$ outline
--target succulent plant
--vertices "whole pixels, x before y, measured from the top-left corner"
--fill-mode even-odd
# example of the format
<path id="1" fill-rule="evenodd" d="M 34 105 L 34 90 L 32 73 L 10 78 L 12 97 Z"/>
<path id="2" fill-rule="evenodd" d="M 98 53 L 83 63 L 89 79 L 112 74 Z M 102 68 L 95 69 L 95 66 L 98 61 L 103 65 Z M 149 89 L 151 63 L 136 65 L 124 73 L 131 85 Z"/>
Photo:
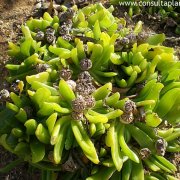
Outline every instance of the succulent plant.
<path id="1" fill-rule="evenodd" d="M 70 10 L 65 9 L 63 14 L 70 14 L 66 17 L 72 20 L 72 27 L 67 32 L 73 37 L 71 41 L 63 39 L 59 29 L 64 21 L 56 16 L 52 17 L 46 12 L 42 18 L 29 20 L 22 27 L 23 37 L 18 44 L 9 43 L 9 55 L 18 60 L 19 64 L 7 64 L 6 68 L 10 71 L 6 81 L 10 83 L 16 82 L 16 91 L 9 90 L 5 105 L 3 100 L 3 106 L 0 115 L 0 144 L 8 150 L 33 166 L 44 170 L 48 173 L 60 171 L 62 179 L 116 179 L 120 176 L 124 179 L 132 178 L 141 180 L 145 178 L 157 178 L 162 175 L 164 179 L 172 178 L 177 170 L 175 165 L 166 159 L 166 152 L 180 152 L 180 145 L 178 139 L 180 135 L 179 124 L 180 113 L 179 109 L 180 103 L 180 64 L 172 49 L 161 45 L 165 37 L 161 34 L 150 37 L 142 44 L 137 42 L 137 38 L 142 28 L 142 22 L 137 23 L 133 30 L 125 26 L 125 20 L 112 16 L 113 6 L 108 9 L 98 3 L 79 9 L 75 6 Z M 120 43 L 121 48 L 116 50 L 115 46 L 126 38 L 130 41 L 126 45 Z M 45 36 L 40 40 L 36 38 L 43 32 Z M 170 128 L 164 125 L 165 120 L 170 124 Z M 1 90 L 1 98 L 7 90 Z M 52 36 L 53 42 L 46 39 Z M 122 28 L 118 29 L 121 24 Z"/>
<path id="2" fill-rule="evenodd" d="M 140 1 L 140 2 L 132 0 L 110 0 L 110 3 L 114 5 L 120 5 L 124 7 L 128 7 L 128 13 L 130 17 L 133 17 L 133 15 L 142 14 L 147 14 L 156 18 L 156 20 L 161 20 L 161 24 L 164 25 L 164 28 L 174 28 L 175 30 L 174 32 L 179 35 L 180 33 L 180 27 L 179 29 L 180 21 L 180 14 L 179 1 L 175 1 L 167 0 L 161 2 L 157 0 L 151 1 L 152 0 Z"/>

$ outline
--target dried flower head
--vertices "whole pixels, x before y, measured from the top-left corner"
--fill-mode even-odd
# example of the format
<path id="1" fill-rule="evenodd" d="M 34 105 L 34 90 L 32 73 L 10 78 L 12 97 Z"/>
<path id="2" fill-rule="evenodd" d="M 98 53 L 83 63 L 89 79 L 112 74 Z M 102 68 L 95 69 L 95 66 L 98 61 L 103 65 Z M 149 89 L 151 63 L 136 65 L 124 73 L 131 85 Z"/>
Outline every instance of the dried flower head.
<path id="1" fill-rule="evenodd" d="M 60 77 L 64 79 L 65 80 L 67 80 L 71 79 L 72 75 L 72 71 L 71 70 L 67 68 L 62 68 L 64 69 L 60 70 Z"/>
<path id="2" fill-rule="evenodd" d="M 45 38 L 48 43 L 51 44 L 55 41 L 56 37 L 55 36 L 55 30 L 50 26 L 46 28 L 45 33 Z"/>
<path id="3" fill-rule="evenodd" d="M 83 118 L 83 113 L 81 112 L 72 111 L 71 116 L 74 120 L 82 120 Z"/>
<path id="4" fill-rule="evenodd" d="M 47 43 L 52 44 L 55 42 L 56 37 L 52 34 L 48 34 L 47 36 L 46 34 L 46 39 Z"/>
<path id="5" fill-rule="evenodd" d="M 68 20 L 73 18 L 74 14 L 74 10 L 72 8 L 68 8 L 70 9 L 66 9 L 68 10 L 59 14 L 60 22 L 62 23 L 67 21 Z"/>
<path id="6" fill-rule="evenodd" d="M 92 94 L 95 90 L 95 88 L 91 82 L 81 81 L 78 80 L 76 83 L 76 92 L 79 94 L 84 96 Z"/>
<path id="7" fill-rule="evenodd" d="M 142 149 L 141 149 L 139 153 L 141 158 L 142 160 L 143 158 L 143 160 L 148 158 L 150 156 L 151 152 L 148 148 L 144 148 Z"/>
<path id="8" fill-rule="evenodd" d="M 85 101 L 83 97 L 84 96 L 79 95 L 81 96 L 79 96 L 74 100 L 72 102 L 72 107 L 73 111 L 80 113 L 84 111 L 86 106 L 85 105 Z"/>
<path id="9" fill-rule="evenodd" d="M 66 35 L 62 35 L 62 38 L 67 41 L 71 41 L 72 40 L 72 36 L 69 34 L 64 34 Z"/>
<path id="10" fill-rule="evenodd" d="M 78 77 L 78 78 L 80 81 L 91 82 L 92 81 L 92 77 L 88 71 L 84 71 L 80 73 Z"/>
<path id="11" fill-rule="evenodd" d="M 133 122 L 134 118 L 133 113 L 123 113 L 120 118 L 120 121 L 125 124 L 131 124 L 129 123 Z"/>
<path id="12" fill-rule="evenodd" d="M 45 31 L 45 35 L 53 34 L 54 36 L 55 32 L 55 31 L 53 27 L 49 26 L 48 26 Z"/>
<path id="13" fill-rule="evenodd" d="M 58 30 L 59 35 L 61 35 L 61 36 L 69 34 L 69 27 L 65 24 L 64 24 L 60 26 Z"/>
<path id="14" fill-rule="evenodd" d="M 164 156 L 166 151 L 167 143 L 163 138 L 159 138 L 156 142 L 155 144 L 156 150 L 158 155 Z"/>
<path id="15" fill-rule="evenodd" d="M 44 39 L 44 35 L 45 37 L 44 32 L 40 31 L 38 31 L 35 37 L 36 40 L 39 41 L 43 41 Z"/>
<path id="16" fill-rule="evenodd" d="M 124 111 L 127 113 L 131 113 L 132 112 L 133 113 L 137 111 L 135 102 L 134 102 L 131 100 L 127 100 L 124 105 Z"/>
<path id="17" fill-rule="evenodd" d="M 85 103 L 86 108 L 91 108 L 95 106 L 95 100 L 93 96 L 86 96 L 84 97 Z"/>
<path id="18" fill-rule="evenodd" d="M 85 71 L 88 70 L 92 67 L 92 63 L 90 59 L 86 58 L 84 60 L 83 58 L 80 62 L 80 66 L 81 70 Z"/>

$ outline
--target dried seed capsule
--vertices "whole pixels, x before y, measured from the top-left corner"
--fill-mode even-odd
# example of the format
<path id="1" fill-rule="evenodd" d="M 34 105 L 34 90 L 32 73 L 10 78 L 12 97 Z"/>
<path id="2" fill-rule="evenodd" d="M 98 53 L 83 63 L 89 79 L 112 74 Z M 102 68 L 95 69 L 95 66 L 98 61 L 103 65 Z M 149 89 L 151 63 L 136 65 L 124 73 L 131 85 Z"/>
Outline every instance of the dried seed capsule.
<path id="1" fill-rule="evenodd" d="M 10 96 L 10 94 L 8 90 L 4 89 L 3 88 L 0 92 L 0 100 L 4 101 L 8 99 Z"/>
<path id="2" fill-rule="evenodd" d="M 68 19 L 67 21 L 62 24 L 66 24 L 66 25 L 69 29 L 70 31 L 71 27 L 72 29 L 73 23 L 71 19 Z"/>
<path id="3" fill-rule="evenodd" d="M 133 101 L 129 100 L 127 100 L 124 105 L 124 109 L 126 113 L 131 113 L 132 112 L 133 113 L 137 111 L 136 106 L 136 105 Z"/>
<path id="4" fill-rule="evenodd" d="M 72 40 L 72 36 L 69 34 L 64 34 L 66 35 L 62 35 L 62 38 L 67 41 L 71 41 Z"/>
<path id="5" fill-rule="evenodd" d="M 86 108 L 90 108 L 94 107 L 95 103 L 95 100 L 93 96 L 86 96 L 84 97 L 85 103 Z"/>
<path id="6" fill-rule="evenodd" d="M 120 121 L 125 124 L 131 124 L 129 123 L 133 122 L 134 118 L 133 113 L 130 113 L 126 114 L 128 113 L 123 113 L 120 118 Z"/>
<path id="7" fill-rule="evenodd" d="M 44 39 L 44 35 L 45 37 L 44 32 L 40 31 L 38 31 L 35 37 L 36 40 L 39 41 L 43 41 Z"/>
<path id="8" fill-rule="evenodd" d="M 69 80 L 72 76 L 72 71 L 70 69 L 64 68 L 60 71 L 60 77 L 64 79 L 65 80 Z"/>
<path id="9" fill-rule="evenodd" d="M 51 44 L 55 41 L 56 37 L 55 36 L 55 30 L 50 26 L 46 28 L 45 33 L 45 38 L 48 43 Z"/>
<path id="10" fill-rule="evenodd" d="M 76 89 L 76 82 L 72 80 L 68 80 L 66 81 L 67 83 L 74 92 Z"/>
<path id="11" fill-rule="evenodd" d="M 84 81 L 77 81 L 76 88 L 76 92 L 81 95 L 85 96 L 91 94 L 95 91 L 95 88 L 92 84 L 92 83 Z"/>
<path id="12" fill-rule="evenodd" d="M 80 73 L 78 77 L 79 80 L 82 81 L 87 82 L 91 82 L 92 81 L 92 77 L 88 71 L 84 71 Z"/>
<path id="13" fill-rule="evenodd" d="M 72 107 L 73 111 L 81 113 L 82 112 L 85 110 L 85 101 L 83 97 L 84 96 L 79 95 L 81 96 L 79 96 L 74 100 L 72 102 Z"/>
<path id="14" fill-rule="evenodd" d="M 79 112 L 72 111 L 71 116 L 74 120 L 79 120 L 83 119 L 83 113 L 79 113 Z"/>
<path id="15" fill-rule="evenodd" d="M 52 34 L 48 34 L 47 36 L 46 34 L 46 39 L 47 43 L 52 44 L 54 43 L 52 42 L 55 42 L 56 37 Z"/>
<path id="16" fill-rule="evenodd" d="M 85 71 L 88 70 L 92 67 L 92 63 L 90 59 L 86 58 L 84 60 L 83 58 L 80 62 L 80 66 L 81 70 Z"/>
<path id="17" fill-rule="evenodd" d="M 61 35 L 61 36 L 69 34 L 69 27 L 65 24 L 64 24 L 60 26 L 58 30 L 59 35 Z"/>
<path id="18" fill-rule="evenodd" d="M 62 13 L 61 12 L 59 16 L 60 22 L 65 22 L 69 19 L 72 19 L 74 15 L 74 10 L 72 8 L 68 8 L 70 9 L 66 9 L 68 10 Z"/>
<path id="19" fill-rule="evenodd" d="M 139 153 L 141 158 L 142 160 L 143 158 L 143 160 L 148 158 L 150 156 L 151 152 L 148 148 L 144 148 L 142 149 L 141 149 Z"/>
<path id="20" fill-rule="evenodd" d="M 167 143 L 163 138 L 161 138 L 157 140 L 155 144 L 156 150 L 158 155 L 164 156 L 166 151 Z"/>
<path id="21" fill-rule="evenodd" d="M 50 66 L 47 64 L 37 64 L 36 67 L 37 72 L 40 72 L 38 73 L 46 71 Z"/>
<path id="22" fill-rule="evenodd" d="M 48 26 L 45 31 L 45 35 L 49 34 L 53 34 L 54 35 L 55 34 L 55 30 L 52 28 L 54 27 Z"/>

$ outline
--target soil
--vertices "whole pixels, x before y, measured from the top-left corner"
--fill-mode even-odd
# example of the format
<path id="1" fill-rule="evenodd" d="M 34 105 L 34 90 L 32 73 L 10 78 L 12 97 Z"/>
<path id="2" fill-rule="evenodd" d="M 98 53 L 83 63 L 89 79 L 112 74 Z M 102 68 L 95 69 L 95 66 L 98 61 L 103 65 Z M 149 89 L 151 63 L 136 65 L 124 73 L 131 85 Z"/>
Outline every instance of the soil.
<path id="1" fill-rule="evenodd" d="M 8 42 L 12 41 L 13 42 L 17 41 L 21 35 L 20 27 L 23 22 L 29 17 L 32 11 L 34 4 L 36 0 L 0 0 L 0 73 L 1 71 L 0 80 L 0 89 L 2 89 L 4 79 L 7 73 L 3 65 L 7 62 L 8 58 L 7 52 L 8 48 Z M 138 15 L 133 18 L 133 22 L 126 16 L 129 24 L 133 24 L 140 20 L 144 22 L 144 29 L 147 33 L 151 34 L 156 33 L 165 33 L 167 39 L 163 45 L 174 47 L 176 51 L 176 53 L 180 58 L 180 36 L 176 35 L 173 28 L 169 28 L 164 25 L 157 19 L 153 17 L 149 17 L 148 15 L 142 16 L 144 15 Z M 39 179 L 39 172 L 36 171 L 35 174 L 33 169 L 29 167 L 27 163 L 24 163 L 19 166 L 15 168 L 8 173 L 4 174 L 0 174 L 0 179 L 5 180 L 28 180 Z M 8 163 L 16 159 L 17 157 L 6 151 L 0 146 L 0 168 L 4 167 Z M 171 160 L 180 167 L 180 156 L 177 152 Z M 124 16 L 125 9 L 117 7 L 116 12 L 120 18 Z"/>

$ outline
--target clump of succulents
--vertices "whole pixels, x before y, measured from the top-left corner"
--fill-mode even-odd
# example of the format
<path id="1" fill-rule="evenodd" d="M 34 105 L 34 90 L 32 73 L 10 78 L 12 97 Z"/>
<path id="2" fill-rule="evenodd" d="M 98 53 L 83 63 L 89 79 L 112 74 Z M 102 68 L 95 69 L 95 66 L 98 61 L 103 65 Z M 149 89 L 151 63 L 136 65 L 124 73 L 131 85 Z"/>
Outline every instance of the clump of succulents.
<path id="1" fill-rule="evenodd" d="M 76 6 L 69 9 L 64 7 L 60 17 L 52 17 L 47 13 L 40 19 L 30 19 L 22 27 L 23 37 L 18 44 L 9 43 L 9 54 L 18 64 L 7 64 L 6 68 L 10 71 L 7 80 L 9 88 L 0 90 L 0 97 L 2 104 L 0 115 L 0 144 L 23 160 L 28 162 L 32 165 L 43 170 L 43 175 L 55 180 L 54 172 L 60 174 L 61 179 L 85 179 L 89 180 L 102 179 L 136 179 L 141 180 L 150 178 L 157 179 L 161 177 L 168 179 L 174 178 L 177 167 L 165 157 L 167 152 L 180 152 L 179 140 L 180 132 L 179 127 L 180 113 L 179 109 L 180 103 L 180 64 L 172 49 L 161 45 L 165 37 L 162 33 L 148 38 L 141 33 L 142 23 L 138 22 L 134 29 L 126 27 L 125 19 L 118 19 L 112 15 L 113 7 L 107 9 L 100 4 L 93 4 L 78 10 Z"/>
<path id="2" fill-rule="evenodd" d="M 129 8 L 128 11 L 129 16 L 131 17 L 134 15 L 141 14 L 139 13 L 145 14 L 149 14 L 147 15 L 154 16 L 157 20 L 161 20 L 161 24 L 165 27 L 163 28 L 170 28 L 175 29 L 175 33 L 178 34 L 180 34 L 180 14 L 179 1 L 175 1 L 167 0 L 161 2 L 157 0 L 151 1 L 150 0 L 142 1 L 138 5 L 138 1 L 134 0 L 110 0 L 110 3 L 115 5 L 121 4 L 121 6 L 124 6 Z M 144 7 L 143 5 L 144 3 Z"/>

